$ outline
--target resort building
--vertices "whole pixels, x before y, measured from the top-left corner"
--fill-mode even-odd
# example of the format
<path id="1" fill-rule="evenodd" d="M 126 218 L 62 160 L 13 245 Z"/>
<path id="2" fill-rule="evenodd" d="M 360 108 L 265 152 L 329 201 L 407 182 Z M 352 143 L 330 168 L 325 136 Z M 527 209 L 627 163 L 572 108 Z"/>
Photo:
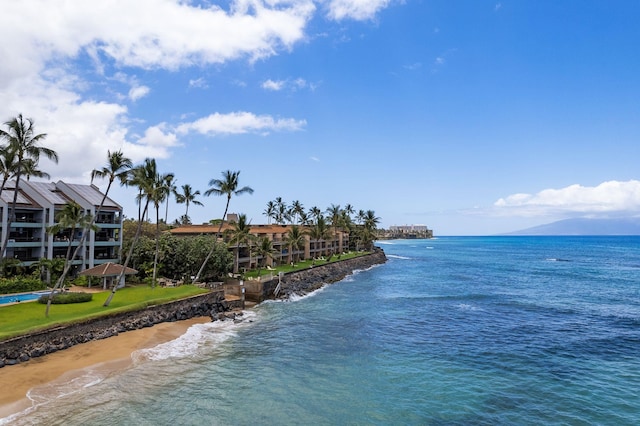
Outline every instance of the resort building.
<path id="1" fill-rule="evenodd" d="M 304 259 L 319 258 L 330 255 L 343 253 L 349 250 L 349 233 L 339 229 L 334 234 L 332 229 L 332 237 L 326 240 L 313 240 L 305 233 L 305 241 L 304 248 L 291 250 L 286 241 L 288 233 L 293 225 L 263 225 L 250 225 L 250 234 L 258 238 L 267 237 L 272 243 L 275 254 L 267 259 L 252 254 L 250 248 L 245 245 L 230 245 L 229 249 L 234 251 L 239 250 L 239 260 L 236 272 L 261 266 L 272 266 L 276 264 L 283 264 Z M 181 236 L 213 235 L 218 232 L 219 225 L 204 224 L 200 225 L 186 225 L 168 230 L 172 235 Z M 222 227 L 222 236 L 224 240 L 225 231 L 233 229 L 233 221 L 234 215 L 228 215 Z M 310 227 L 299 225 L 301 231 L 307 231 Z"/>
<path id="2" fill-rule="evenodd" d="M 76 229 L 72 236 L 70 228 L 53 235 L 48 232 L 49 228 L 56 224 L 58 214 L 68 202 L 74 201 L 80 205 L 87 214 L 94 216 L 104 196 L 95 185 L 70 184 L 60 181 L 56 183 L 21 181 L 17 196 L 16 215 L 15 221 L 9 224 L 11 207 L 15 191 L 15 182 L 8 182 L 3 189 L 0 199 L 0 220 L 2 242 L 9 232 L 6 257 L 19 260 L 23 266 L 29 266 L 42 259 L 65 258 L 70 242 L 73 250 L 77 247 L 85 229 Z M 72 260 L 76 272 L 107 262 L 117 262 L 122 244 L 122 207 L 107 197 L 96 220 L 97 231 L 92 230 L 84 242 L 78 257 Z"/>
<path id="3" fill-rule="evenodd" d="M 378 237 L 382 239 L 402 239 L 433 238 L 433 231 L 429 229 L 426 225 L 391 225 L 388 230 L 380 230 Z"/>

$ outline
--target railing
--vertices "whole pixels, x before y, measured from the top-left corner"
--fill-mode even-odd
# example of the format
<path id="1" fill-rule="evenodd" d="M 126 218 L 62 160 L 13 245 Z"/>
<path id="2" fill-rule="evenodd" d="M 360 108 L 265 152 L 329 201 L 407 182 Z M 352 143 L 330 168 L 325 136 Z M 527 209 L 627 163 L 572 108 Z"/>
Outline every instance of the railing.
<path id="1" fill-rule="evenodd" d="M 13 222 L 26 223 L 38 223 L 39 221 L 32 217 L 16 217 L 15 221 Z"/>
<path id="2" fill-rule="evenodd" d="M 20 237 L 10 236 L 9 241 L 10 242 L 40 242 L 42 239 L 39 237 Z"/>

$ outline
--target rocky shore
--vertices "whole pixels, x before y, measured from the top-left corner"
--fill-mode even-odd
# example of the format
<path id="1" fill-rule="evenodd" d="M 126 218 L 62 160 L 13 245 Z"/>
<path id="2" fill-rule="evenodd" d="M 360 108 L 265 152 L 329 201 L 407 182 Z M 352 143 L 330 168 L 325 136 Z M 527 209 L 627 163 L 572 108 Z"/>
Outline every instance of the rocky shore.
<path id="1" fill-rule="evenodd" d="M 159 323 L 176 321 L 205 316 L 213 316 L 220 312 L 225 312 L 237 307 L 232 303 L 225 301 L 223 291 L 218 291 L 156 306 L 152 306 L 139 311 L 126 312 L 50 329 L 13 338 L 0 343 L 0 366 L 19 364 L 33 358 L 60 351 L 81 343 L 108 338 L 124 332 L 152 326 Z"/>
<path id="2" fill-rule="evenodd" d="M 293 294 L 302 295 L 314 291 L 326 284 L 333 283 L 341 280 L 352 273 L 357 270 L 365 270 L 375 265 L 385 263 L 387 259 L 382 249 L 376 248 L 372 254 L 332 263 L 286 274 L 282 277 L 281 282 L 280 290 L 277 297 L 280 299 L 289 299 Z M 278 281 L 274 280 L 273 286 L 277 286 Z"/>
<path id="3" fill-rule="evenodd" d="M 17 337 L 0 342 L 0 367 L 22 363 L 34 358 L 66 349 L 81 343 L 108 338 L 127 331 L 149 327 L 164 322 L 170 322 L 205 316 L 211 317 L 213 321 L 236 318 L 235 314 L 228 311 L 242 307 L 241 301 L 227 301 L 222 290 L 213 292 L 165 304 L 149 307 L 139 311 L 121 313 L 46 330 Z M 279 279 L 264 283 L 264 298 L 273 298 L 276 287 L 280 283 L 278 298 L 286 299 L 295 294 L 299 295 L 311 292 L 326 284 L 338 281 L 357 270 L 363 270 L 375 265 L 386 262 L 386 256 L 380 248 L 369 255 L 332 263 L 286 274 Z"/>

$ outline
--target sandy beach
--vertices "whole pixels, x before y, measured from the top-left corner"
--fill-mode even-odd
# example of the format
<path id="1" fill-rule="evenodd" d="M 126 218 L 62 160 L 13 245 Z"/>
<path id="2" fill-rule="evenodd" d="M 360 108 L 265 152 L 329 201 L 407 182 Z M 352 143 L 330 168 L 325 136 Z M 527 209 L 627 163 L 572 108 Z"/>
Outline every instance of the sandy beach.
<path id="1" fill-rule="evenodd" d="M 84 343 L 59 352 L 32 359 L 28 362 L 13 366 L 8 366 L 0 369 L 0 419 L 30 407 L 31 401 L 25 397 L 30 389 L 51 383 L 63 377 L 66 379 L 80 374 L 83 369 L 96 366 L 109 371 L 114 371 L 126 368 L 131 364 L 131 354 L 138 349 L 150 348 L 164 342 L 170 341 L 184 334 L 191 325 L 212 321 L 207 316 L 183 321 L 158 324 L 152 327 L 131 331 L 106 339 Z"/>

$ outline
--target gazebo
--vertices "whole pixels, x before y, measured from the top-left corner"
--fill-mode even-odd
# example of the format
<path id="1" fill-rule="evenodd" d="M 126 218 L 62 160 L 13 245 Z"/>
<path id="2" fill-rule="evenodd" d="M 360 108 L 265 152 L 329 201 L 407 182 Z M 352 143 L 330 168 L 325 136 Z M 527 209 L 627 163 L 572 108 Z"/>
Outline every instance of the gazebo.
<path id="1" fill-rule="evenodd" d="M 132 268 L 126 267 L 126 268 L 122 265 L 110 262 L 99 265 L 89 269 L 86 269 L 78 274 L 82 276 L 93 277 L 101 277 L 103 280 L 103 287 L 105 290 L 112 285 L 115 279 L 120 276 L 124 267 L 125 269 L 124 276 L 137 274 L 138 271 Z M 125 276 L 117 287 L 124 287 L 125 281 Z M 90 281 L 89 286 L 90 288 Z"/>

